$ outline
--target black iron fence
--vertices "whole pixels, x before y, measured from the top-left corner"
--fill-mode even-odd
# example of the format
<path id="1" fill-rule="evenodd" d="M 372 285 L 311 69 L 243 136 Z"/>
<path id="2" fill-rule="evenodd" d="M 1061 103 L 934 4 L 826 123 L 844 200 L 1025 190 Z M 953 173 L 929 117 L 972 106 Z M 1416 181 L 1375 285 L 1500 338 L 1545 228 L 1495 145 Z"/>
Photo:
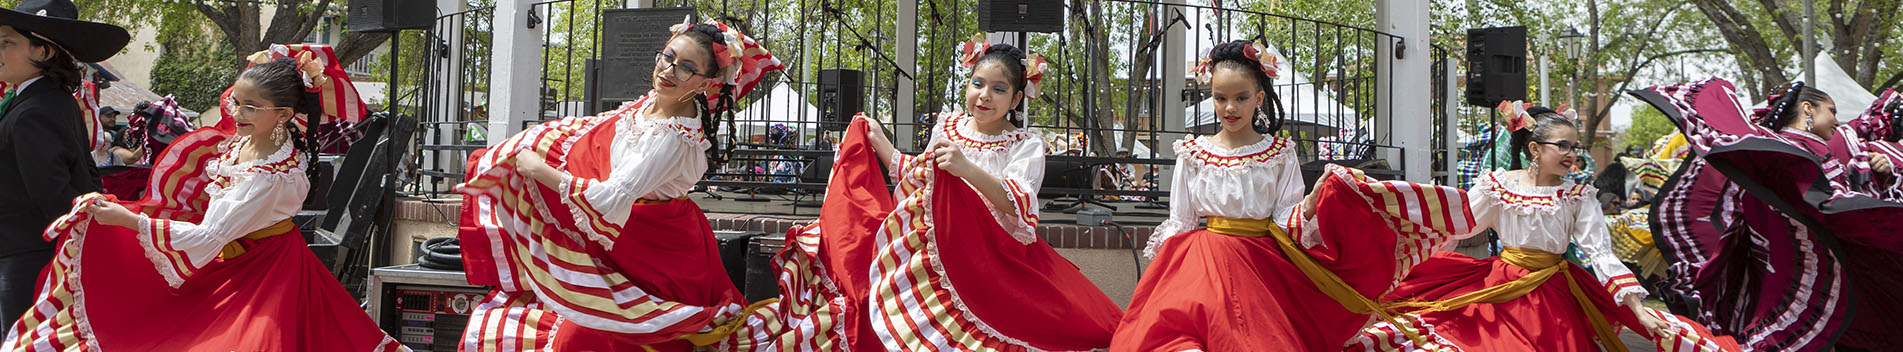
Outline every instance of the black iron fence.
<path id="1" fill-rule="evenodd" d="M 490 53 L 493 48 L 493 7 L 483 7 L 439 16 L 430 30 L 424 33 L 424 43 L 411 45 L 423 45 L 428 54 L 422 64 L 425 71 L 420 96 L 419 129 L 412 162 L 414 173 L 408 177 L 413 183 L 404 191 L 423 195 L 448 193 L 463 180 L 464 164 L 471 152 L 486 145 L 489 110 L 490 77 L 492 70 Z"/>
<path id="2" fill-rule="evenodd" d="M 1203 103 L 1208 93 L 1187 71 L 1211 46 L 1233 38 L 1260 41 L 1281 59 L 1282 76 L 1274 83 L 1291 119 L 1281 134 L 1297 141 L 1297 153 L 1304 162 L 1386 159 L 1394 169 L 1402 165 L 1393 143 L 1391 125 L 1375 116 L 1389 113 L 1383 99 L 1395 93 L 1377 86 L 1375 79 L 1393 69 L 1386 56 L 1400 38 L 1371 29 L 1254 11 L 1131 0 L 1072 2 L 1063 32 L 1026 35 L 1022 42 L 1049 60 L 1042 96 L 1027 103 L 1030 126 L 1039 129 L 1052 147 L 1044 194 L 1155 199 L 1163 196 L 1160 167 L 1175 163 L 1169 145 L 1182 136 L 1213 133 L 1213 107 Z M 727 193 L 806 195 L 824 187 L 837 130 L 826 128 L 850 118 L 850 113 L 834 114 L 827 70 L 851 70 L 864 78 L 858 96 L 861 109 L 896 133 L 901 150 L 918 151 L 937 112 L 963 109 L 959 82 L 967 74 L 954 68 L 955 44 L 975 34 L 975 0 L 920 0 L 917 10 L 918 50 L 914 67 L 898 66 L 893 6 L 821 1 L 682 1 L 658 1 L 657 6 L 693 6 L 700 18 L 718 18 L 754 36 L 789 68 L 767 76 L 741 104 L 732 121 L 708 128 L 734 149 L 732 163 L 710 172 L 703 184 Z M 421 137 L 419 193 L 445 192 L 458 181 L 467 152 L 485 144 L 487 59 L 490 8 L 442 16 L 428 36 L 439 46 L 462 56 L 437 57 L 431 64 L 431 81 Z M 601 112 L 604 106 L 590 102 L 599 92 L 598 64 L 603 14 L 621 3 L 596 0 L 558 0 L 532 5 L 543 34 L 541 108 L 543 120 Z M 896 116 L 901 93 L 915 101 L 911 116 Z M 1184 43 L 1171 43 L 1166 33 L 1173 28 L 1189 31 Z M 1182 77 L 1165 77 L 1169 65 L 1183 65 Z M 900 79 L 915 79 L 914 90 L 899 91 Z M 1371 174 L 1398 178 L 1399 172 L 1376 169 Z M 1178 44 L 1186 51 L 1177 57 L 1164 52 Z M 1167 106 L 1168 97 L 1181 97 L 1183 106 Z M 1104 12 L 1134 14 L 1134 18 L 1101 16 Z"/>

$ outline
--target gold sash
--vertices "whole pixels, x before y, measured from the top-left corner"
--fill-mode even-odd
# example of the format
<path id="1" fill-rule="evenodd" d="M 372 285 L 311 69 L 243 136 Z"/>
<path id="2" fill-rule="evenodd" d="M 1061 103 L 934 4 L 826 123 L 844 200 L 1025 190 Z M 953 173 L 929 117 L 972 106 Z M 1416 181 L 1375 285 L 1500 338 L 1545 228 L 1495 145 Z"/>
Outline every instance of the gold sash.
<path id="1" fill-rule="evenodd" d="M 642 198 L 635 201 L 636 204 L 662 204 L 677 200 L 684 200 L 688 198 L 685 196 L 675 198 L 671 199 L 659 200 L 655 200 Z"/>
<path id="2" fill-rule="evenodd" d="M 1557 273 L 1564 278 L 1575 301 L 1585 314 L 1592 329 L 1599 338 L 1602 346 L 1611 351 L 1626 352 L 1625 347 L 1599 309 L 1593 305 L 1578 280 L 1568 268 L 1570 264 L 1561 255 L 1534 249 L 1512 247 L 1503 249 L 1500 258 L 1510 264 L 1532 271 L 1532 273 L 1518 279 L 1444 300 L 1425 302 L 1400 302 L 1398 307 L 1420 308 L 1424 311 L 1440 311 L 1460 308 L 1472 303 L 1503 303 L 1519 298 L 1537 288 Z"/>
<path id="3" fill-rule="evenodd" d="M 287 218 L 275 224 L 254 232 L 247 234 L 243 239 L 259 240 L 283 234 L 289 233 L 296 228 L 291 219 Z M 239 241 L 234 240 L 223 247 L 219 255 L 221 259 L 229 260 L 242 255 L 248 251 Z"/>
<path id="4" fill-rule="evenodd" d="M 1207 227 L 1210 231 L 1226 235 L 1242 237 L 1273 237 L 1285 258 L 1315 285 L 1317 289 L 1334 300 L 1349 311 L 1361 314 L 1373 314 L 1388 322 L 1419 346 L 1428 346 L 1425 340 L 1418 332 L 1403 325 L 1393 313 L 1395 308 L 1390 303 L 1379 303 L 1361 294 L 1348 285 L 1337 275 L 1321 265 L 1313 258 L 1294 243 L 1280 226 L 1267 219 L 1245 219 L 1222 217 L 1209 217 Z"/>

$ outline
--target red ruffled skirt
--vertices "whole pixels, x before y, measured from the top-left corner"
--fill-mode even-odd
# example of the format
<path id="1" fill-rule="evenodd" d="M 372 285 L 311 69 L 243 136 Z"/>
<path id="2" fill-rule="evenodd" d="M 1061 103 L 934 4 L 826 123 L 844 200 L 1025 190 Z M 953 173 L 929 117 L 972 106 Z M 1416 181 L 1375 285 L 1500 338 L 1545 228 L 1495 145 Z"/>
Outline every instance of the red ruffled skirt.
<path id="1" fill-rule="evenodd" d="M 1139 283 L 1128 312 L 1119 326 L 1111 349 L 1115 351 L 1177 351 L 1195 349 L 1210 351 L 1322 351 L 1338 349 L 1368 323 L 1373 314 L 1352 312 L 1323 291 L 1287 258 L 1274 237 L 1240 237 L 1200 229 L 1174 236 L 1163 243 Z M 1451 188 L 1400 183 L 1370 182 L 1344 169 L 1330 168 L 1331 175 L 1318 186 L 1317 217 L 1311 224 L 1298 224 L 1290 233 L 1299 233 L 1301 226 L 1313 226 L 1325 243 L 1302 251 L 1363 297 L 1378 297 L 1389 289 L 1406 268 L 1447 241 L 1446 230 L 1472 227 L 1470 217 L 1464 216 L 1464 192 Z M 1385 207 L 1388 200 L 1396 201 L 1397 208 Z M 1389 209 L 1405 209 L 1398 213 L 1389 213 Z"/>
<path id="2" fill-rule="evenodd" d="M 275 350 L 327 351 L 391 351 L 403 348 L 380 329 L 310 251 L 296 230 L 260 239 L 238 239 L 247 252 L 230 259 L 217 259 L 184 280 L 179 288 L 170 288 L 145 255 L 131 229 L 93 224 L 81 238 L 64 244 L 42 284 L 42 294 L 34 312 L 15 324 L 16 343 L 35 346 L 24 350 L 65 350 L 79 346 L 101 350 L 150 351 L 252 351 Z"/>

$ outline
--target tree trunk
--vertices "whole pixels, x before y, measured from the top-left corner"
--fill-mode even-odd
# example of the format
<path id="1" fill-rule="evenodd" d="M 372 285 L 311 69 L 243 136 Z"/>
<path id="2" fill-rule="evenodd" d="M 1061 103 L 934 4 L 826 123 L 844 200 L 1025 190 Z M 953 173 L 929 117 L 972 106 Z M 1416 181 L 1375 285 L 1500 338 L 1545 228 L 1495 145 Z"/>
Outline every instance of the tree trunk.
<path id="1" fill-rule="evenodd" d="M 1730 4 L 1722 0 L 1692 0 L 1698 9 L 1710 19 L 1741 59 L 1740 63 L 1748 76 L 1747 80 L 1756 80 L 1755 90 L 1759 92 L 1769 91 L 1773 86 L 1788 81 L 1788 77 L 1783 73 L 1781 64 L 1764 38 L 1749 19 Z"/>
<path id="2" fill-rule="evenodd" d="M 1112 144 L 1101 129 L 1111 125 L 1115 118 L 1114 112 L 1104 111 L 1106 107 L 1114 107 L 1114 98 L 1106 91 L 1111 85 L 1109 61 L 1110 50 L 1108 29 L 1105 24 L 1101 2 L 1089 1 L 1086 6 L 1090 15 L 1085 21 L 1086 40 L 1089 53 L 1088 60 L 1090 85 L 1089 90 L 1091 106 L 1084 109 L 1086 122 L 1078 125 L 1084 129 L 1090 150 L 1101 156 L 1113 155 L 1114 150 L 1110 148 Z"/>
<path id="3" fill-rule="evenodd" d="M 266 29 L 261 22 L 261 8 L 257 2 L 206 2 L 201 0 L 194 2 L 194 8 L 218 27 L 237 55 L 231 59 L 231 64 L 241 70 L 249 64 L 244 60 L 252 53 L 263 50 L 271 44 L 292 44 L 302 42 L 330 9 L 330 0 L 318 0 L 310 12 L 300 12 L 307 0 L 285 0 L 275 3 L 273 22 Z M 374 50 L 390 37 L 390 33 L 371 33 L 349 32 L 334 47 L 341 65 L 352 64 Z"/>
<path id="4" fill-rule="evenodd" d="M 1603 117 L 1596 113 L 1601 100 L 1605 94 L 1605 84 L 1600 79 L 1598 64 L 1587 66 L 1587 80 L 1591 85 L 1594 96 L 1584 100 L 1581 104 L 1589 114 L 1586 118 L 1582 130 L 1578 132 L 1580 144 L 1590 148 L 1597 137 L 1598 127 Z M 1588 0 L 1589 18 L 1590 24 L 1588 54 L 1589 62 L 1597 63 L 1602 60 L 1598 55 L 1600 51 L 1601 25 L 1597 0 Z M 1587 166 L 1596 169 L 1596 164 Z"/>
<path id="5" fill-rule="evenodd" d="M 1140 38 L 1149 39 L 1144 41 L 1134 49 L 1132 64 L 1127 76 L 1133 86 L 1128 93 L 1125 106 L 1125 115 L 1122 121 L 1123 131 L 1113 132 L 1121 134 L 1121 143 L 1115 146 L 1120 149 L 1131 150 L 1134 154 L 1136 139 L 1135 131 L 1139 128 L 1135 124 L 1139 112 L 1143 104 L 1148 103 L 1151 89 L 1135 89 L 1136 82 L 1146 82 L 1155 64 L 1155 55 L 1162 42 L 1157 37 L 1158 26 L 1146 26 Z M 1152 11 L 1147 13 L 1145 19 L 1159 24 L 1164 22 L 1156 17 L 1163 11 Z M 1150 113 L 1153 122 L 1160 111 L 1153 109 Z"/>
<path id="6" fill-rule="evenodd" d="M 391 33 L 383 32 L 374 33 L 354 32 L 347 32 L 335 48 L 336 53 L 341 64 L 348 65 L 354 63 L 373 51 L 391 37 Z"/>

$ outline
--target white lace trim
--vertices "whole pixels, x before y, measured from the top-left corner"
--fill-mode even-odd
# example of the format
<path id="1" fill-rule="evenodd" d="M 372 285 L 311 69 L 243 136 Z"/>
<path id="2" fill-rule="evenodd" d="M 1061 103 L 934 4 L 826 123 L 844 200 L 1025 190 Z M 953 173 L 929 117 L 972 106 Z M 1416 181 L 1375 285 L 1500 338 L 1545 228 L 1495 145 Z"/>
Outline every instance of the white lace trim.
<path id="1" fill-rule="evenodd" d="M 975 122 L 969 115 L 961 112 L 943 113 L 941 117 L 946 125 L 943 131 L 958 137 L 982 143 L 994 143 L 1021 140 L 1027 138 L 1034 137 L 1033 129 L 1028 127 L 1019 127 L 1006 130 L 996 135 L 986 134 L 976 130 L 971 124 Z M 966 150 L 991 152 L 1009 149 L 1010 143 L 1005 143 L 997 147 L 978 149 L 967 146 Z"/>
<path id="2" fill-rule="evenodd" d="M 1292 144 L 1286 138 L 1264 135 L 1260 141 L 1231 149 L 1223 149 L 1215 145 L 1208 136 L 1180 139 L 1176 144 L 1174 150 L 1179 160 L 1186 159 L 1193 161 L 1185 165 L 1179 163 L 1178 167 L 1189 166 L 1204 170 L 1218 170 L 1230 173 L 1238 173 L 1253 167 L 1278 166 L 1293 160 L 1284 156 Z M 1232 165 L 1211 164 L 1211 160 L 1238 160 Z"/>
<path id="3" fill-rule="evenodd" d="M 1560 209 L 1578 202 L 1596 193 L 1596 189 L 1588 185 L 1579 185 L 1563 178 L 1563 184 L 1555 186 L 1534 186 L 1517 184 L 1513 179 L 1506 177 L 1507 170 L 1489 172 L 1476 180 L 1478 186 L 1473 188 L 1484 197 L 1491 198 L 1501 203 L 1503 207 L 1527 215 L 1551 215 L 1557 213 Z M 1542 204 L 1522 199 L 1551 198 L 1551 204 Z M 1577 192 L 1566 194 L 1576 188 Z"/>
<path id="4" fill-rule="evenodd" d="M 154 240 L 156 234 L 152 233 L 152 223 L 156 221 L 165 221 L 140 216 L 137 226 L 138 233 L 136 238 L 143 250 L 145 257 L 154 264 L 158 272 L 163 276 L 169 287 L 176 289 L 182 285 L 184 278 L 178 274 L 181 270 L 172 264 L 171 260 L 158 248 Z"/>

